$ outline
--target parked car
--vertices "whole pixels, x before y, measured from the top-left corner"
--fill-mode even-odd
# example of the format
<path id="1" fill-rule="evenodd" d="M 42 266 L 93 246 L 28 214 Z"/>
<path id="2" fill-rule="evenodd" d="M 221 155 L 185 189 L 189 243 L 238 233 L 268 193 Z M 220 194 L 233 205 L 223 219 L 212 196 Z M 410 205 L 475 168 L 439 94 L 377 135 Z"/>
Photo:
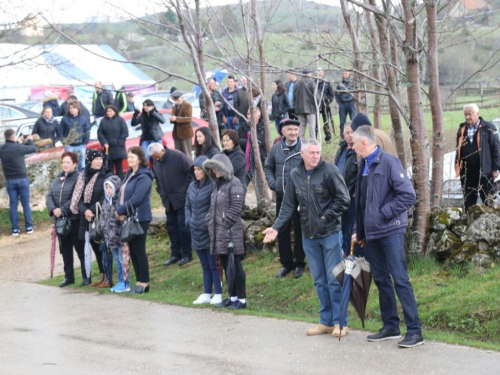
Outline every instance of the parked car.
<path id="1" fill-rule="evenodd" d="M 140 126 L 132 126 L 131 122 L 133 115 L 132 111 L 120 115 L 126 121 L 129 131 L 129 135 L 126 141 L 126 147 L 127 149 L 133 146 L 139 146 L 141 133 Z M 60 157 L 64 151 L 62 146 L 53 148 L 26 156 L 26 162 L 29 163 L 50 160 Z M 165 110 L 163 109 L 158 111 L 165 117 L 165 123 L 161 126 L 164 133 L 162 141 L 169 148 L 174 149 L 175 147 L 174 141 L 172 136 L 173 126 L 169 121 L 171 110 Z M 101 119 L 99 117 L 92 125 L 90 133 L 90 140 L 86 147 L 101 150 L 103 150 L 98 140 L 97 133 L 98 127 Z M 192 118 L 192 124 L 194 132 L 200 127 L 208 127 L 208 122 L 198 118 Z M 26 135 L 31 134 L 31 130 L 28 125 L 25 128 L 19 129 L 18 134 Z M 123 162 L 123 167 L 125 171 L 129 167 L 126 158 Z M 193 144 L 195 139 L 193 135 Z"/>
<path id="2" fill-rule="evenodd" d="M 5 123 L 21 119 L 34 118 L 39 118 L 40 114 L 16 105 L 4 103 L 0 103 L 0 122 Z"/>

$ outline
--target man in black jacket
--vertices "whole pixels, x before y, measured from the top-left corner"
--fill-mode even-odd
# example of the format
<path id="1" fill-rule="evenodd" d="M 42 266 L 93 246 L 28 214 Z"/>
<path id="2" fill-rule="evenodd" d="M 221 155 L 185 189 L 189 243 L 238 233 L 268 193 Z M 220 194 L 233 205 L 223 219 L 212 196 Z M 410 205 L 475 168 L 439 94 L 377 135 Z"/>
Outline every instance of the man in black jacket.
<path id="1" fill-rule="evenodd" d="M 351 121 L 356 114 L 356 107 L 354 97 L 351 93 L 351 91 L 355 90 L 355 85 L 353 80 L 350 76 L 350 72 L 347 70 L 343 70 L 342 75 L 342 81 L 337 85 L 336 92 L 336 100 L 339 106 L 340 128 L 340 133 L 343 134 L 343 128 L 345 123 L 347 119 L 347 115 L 349 115 Z"/>
<path id="2" fill-rule="evenodd" d="M 292 108 L 290 108 L 288 112 L 289 116 L 290 119 L 297 120 L 297 117 L 295 113 L 294 92 L 295 85 L 297 82 L 297 75 L 293 72 L 288 72 L 287 74 L 289 81 L 285 83 L 285 88 Z"/>
<path id="3" fill-rule="evenodd" d="M 180 151 L 171 149 L 164 147 L 158 143 L 153 143 L 148 146 L 148 153 L 153 159 L 153 171 L 156 181 L 157 191 L 161 198 L 166 211 L 167 220 L 166 225 L 171 244 L 171 257 L 163 266 L 168 266 L 178 262 L 182 266 L 192 261 L 192 257 L 191 236 L 189 228 L 185 225 L 185 206 L 187 190 L 192 178 L 191 163 L 185 154 Z"/>
<path id="4" fill-rule="evenodd" d="M 497 178 L 500 172 L 500 143 L 497 130 L 493 124 L 486 122 L 479 114 L 479 107 L 475 104 L 469 104 L 464 107 L 465 122 L 461 124 L 457 134 L 456 169 L 456 177 L 460 176 L 462 187 L 465 212 L 471 205 L 476 204 L 479 195 L 483 203 L 487 203 L 487 197 L 492 186 L 491 181 Z"/>
<path id="5" fill-rule="evenodd" d="M 247 89 L 248 82 L 246 77 L 243 75 L 242 80 L 243 85 L 239 87 L 237 93 L 235 101 L 235 109 L 242 115 L 239 115 L 239 126 L 246 125 L 247 120 L 244 116 L 247 114 L 249 106 L 249 93 Z"/>
<path id="6" fill-rule="evenodd" d="M 341 288 L 340 284 L 332 272 L 333 267 L 342 261 L 342 253 L 341 244 L 342 238 L 340 216 L 347 210 L 350 201 L 349 194 L 341 173 L 335 165 L 321 160 L 321 145 L 319 141 L 312 139 L 307 139 L 302 142 L 301 153 L 303 160 L 291 173 L 285 189 L 283 202 L 280 213 L 274 225 L 263 232 L 265 243 L 273 241 L 279 233 L 283 231 L 292 218 L 299 205 L 302 228 L 302 238 L 303 246 L 320 303 L 320 321 L 317 326 L 306 331 L 306 335 L 316 335 L 331 333 L 335 337 L 345 336 L 347 332 L 347 317 L 344 323 L 344 328 L 340 332 L 340 304 Z"/>
<path id="7" fill-rule="evenodd" d="M 95 90 L 93 97 L 92 114 L 97 117 L 103 117 L 105 114 L 106 106 L 114 104 L 114 100 L 113 95 L 109 90 L 104 89 L 101 81 L 96 81 L 94 86 Z"/>
<path id="8" fill-rule="evenodd" d="M 325 142 L 327 143 L 331 142 L 331 134 L 330 130 L 329 123 L 330 118 L 332 118 L 332 127 L 333 125 L 333 119 L 331 115 L 330 103 L 333 101 L 334 97 L 333 89 L 330 83 L 324 80 L 323 81 L 324 72 L 322 69 L 318 69 L 317 91 L 319 102 L 319 110 L 322 116 L 323 124 L 323 129 L 325 136 Z M 317 131 L 321 131 L 318 128 Z"/>
<path id="9" fill-rule="evenodd" d="M 27 136 L 26 146 L 23 142 L 23 136 L 20 136 L 16 143 L 16 132 L 12 129 L 7 129 L 4 133 L 5 143 L 0 148 L 0 158 L 4 175 L 6 180 L 6 188 L 9 196 L 10 208 L 10 218 L 13 237 L 20 234 L 18 211 L 18 201 L 20 200 L 22 205 L 25 222 L 26 233 L 31 234 L 34 232 L 32 222 L 32 215 L 30 205 L 30 183 L 26 170 L 25 155 L 36 152 L 36 148 L 31 135 Z"/>
<path id="10" fill-rule="evenodd" d="M 284 136 L 283 140 L 275 144 L 270 151 L 265 164 L 265 175 L 270 189 L 276 193 L 276 215 L 279 216 L 285 189 L 288 178 L 292 170 L 299 165 L 302 160 L 300 153 L 301 145 L 301 141 L 298 136 L 300 123 L 295 120 L 286 119 L 281 122 Z M 295 268 L 294 278 L 300 278 L 304 272 L 305 262 L 305 254 L 303 248 L 301 239 L 302 235 L 299 213 L 297 209 L 293 214 L 293 225 L 295 237 L 293 253 L 291 243 L 291 220 L 278 236 L 278 247 L 282 269 L 278 272 L 277 277 L 284 277 Z M 294 263 L 293 255 L 295 254 L 296 259 Z"/>

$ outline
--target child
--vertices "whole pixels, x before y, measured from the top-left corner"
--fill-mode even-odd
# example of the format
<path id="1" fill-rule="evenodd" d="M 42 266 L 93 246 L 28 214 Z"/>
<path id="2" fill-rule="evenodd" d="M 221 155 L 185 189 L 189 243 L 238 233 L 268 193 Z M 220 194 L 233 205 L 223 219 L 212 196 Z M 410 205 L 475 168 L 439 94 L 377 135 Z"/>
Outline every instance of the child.
<path id="1" fill-rule="evenodd" d="M 113 175 L 105 180 L 104 184 L 105 196 L 102 208 L 102 222 L 103 232 L 106 244 L 110 248 L 112 252 L 117 270 L 118 282 L 115 287 L 111 288 L 110 291 L 119 293 L 131 290 L 130 289 L 129 279 L 124 280 L 123 261 L 122 251 L 121 232 L 122 225 L 115 215 L 115 204 L 119 199 L 120 189 L 122 182 L 118 176 Z"/>

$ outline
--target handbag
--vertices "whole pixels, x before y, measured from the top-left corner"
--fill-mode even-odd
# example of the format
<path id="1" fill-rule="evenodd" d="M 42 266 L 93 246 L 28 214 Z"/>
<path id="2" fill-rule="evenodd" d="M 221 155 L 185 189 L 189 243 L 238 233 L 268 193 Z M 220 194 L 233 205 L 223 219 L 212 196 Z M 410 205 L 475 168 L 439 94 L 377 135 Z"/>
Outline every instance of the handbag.
<path id="1" fill-rule="evenodd" d="M 137 217 L 137 210 L 134 214 L 133 209 L 129 210 L 128 201 L 126 203 L 127 213 L 127 217 L 122 223 L 122 227 L 121 238 L 122 242 L 129 242 L 140 235 L 145 234 L 141 226 Z"/>
<path id="2" fill-rule="evenodd" d="M 101 218 L 99 216 L 99 212 L 103 210 L 102 209 L 99 202 L 97 202 L 96 205 L 96 216 L 89 224 L 89 233 L 90 239 L 97 243 L 98 243 L 102 242 L 104 238 L 103 234 Z"/>
<path id="3" fill-rule="evenodd" d="M 55 222 L 55 228 L 56 234 L 60 237 L 65 237 L 70 234 L 71 230 L 71 219 L 67 217 L 64 216 L 58 217 Z"/>

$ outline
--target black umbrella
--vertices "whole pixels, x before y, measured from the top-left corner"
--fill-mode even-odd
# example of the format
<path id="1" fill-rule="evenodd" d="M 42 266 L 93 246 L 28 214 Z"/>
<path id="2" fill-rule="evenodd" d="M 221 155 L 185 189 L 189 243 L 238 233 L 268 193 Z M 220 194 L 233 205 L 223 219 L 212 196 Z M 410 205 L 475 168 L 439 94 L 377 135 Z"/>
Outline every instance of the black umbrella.
<path id="1" fill-rule="evenodd" d="M 339 324 L 340 331 L 342 331 L 347 313 L 348 305 L 350 300 L 361 320 L 364 329 L 364 323 L 366 307 L 371 283 L 371 275 L 369 262 L 361 257 L 354 257 L 354 248 L 355 242 L 352 242 L 350 255 L 343 261 L 334 267 L 332 271 L 334 275 L 342 285 L 342 292 L 341 292 Z"/>
<path id="2" fill-rule="evenodd" d="M 110 285 L 112 286 L 113 285 L 112 281 L 113 267 L 113 260 L 112 255 L 110 250 L 106 244 L 104 240 L 103 242 L 100 243 L 99 249 L 102 253 L 102 264 L 106 275 Z"/>
<path id="3" fill-rule="evenodd" d="M 232 233 L 232 229 L 230 229 L 230 241 L 227 246 L 228 253 L 226 271 L 226 281 L 228 289 L 229 295 L 232 296 L 233 294 L 233 287 L 235 279 L 235 275 L 236 271 L 235 268 L 234 249 L 234 245 Z"/>

